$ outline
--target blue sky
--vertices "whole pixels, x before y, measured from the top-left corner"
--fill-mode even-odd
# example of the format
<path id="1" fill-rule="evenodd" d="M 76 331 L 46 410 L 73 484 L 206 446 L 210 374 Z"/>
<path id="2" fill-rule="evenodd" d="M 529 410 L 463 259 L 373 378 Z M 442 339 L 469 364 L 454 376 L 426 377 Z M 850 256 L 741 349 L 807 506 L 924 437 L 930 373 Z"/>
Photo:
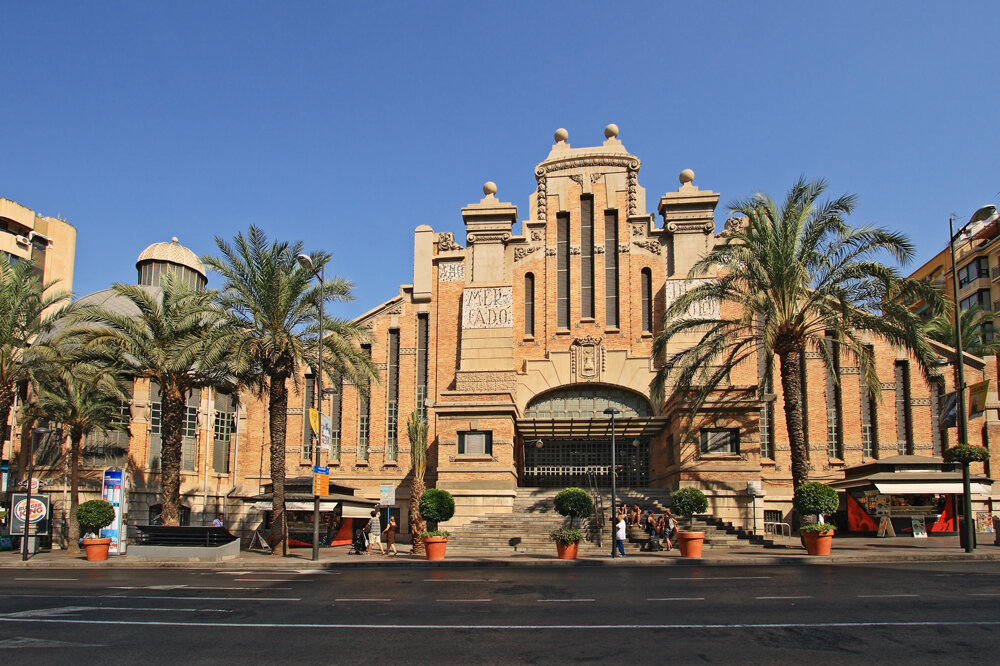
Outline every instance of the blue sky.
<path id="1" fill-rule="evenodd" d="M 722 193 L 718 224 L 725 204 L 759 190 L 780 197 L 799 174 L 829 179 L 832 193 L 856 192 L 861 199 L 854 223 L 876 223 L 910 233 L 922 263 L 946 244 L 948 215 L 964 219 L 984 203 L 1000 203 L 999 153 L 1000 63 L 997 52 L 1000 3 L 586 2 L 431 3 L 237 2 L 10 3 L 2 7 L 0 194 L 46 215 L 60 215 L 78 228 L 75 292 L 82 294 L 135 278 L 134 259 L 147 244 L 175 236 L 199 254 L 212 253 L 216 234 L 227 238 L 255 223 L 274 236 L 333 252 L 333 271 L 356 282 L 356 302 L 337 307 L 340 316 L 354 316 L 395 295 L 412 277 L 412 229 L 428 223 L 438 231 L 462 232 L 461 207 L 480 198 L 483 181 L 495 180 L 501 200 L 516 202 L 523 220 L 534 184 L 533 167 L 548 154 L 556 127 L 568 128 L 571 146 L 598 145 L 606 124 L 615 122 L 625 147 L 643 160 L 639 176 L 651 208 L 664 191 L 676 189 L 679 171 L 694 168 L 697 186 Z"/>

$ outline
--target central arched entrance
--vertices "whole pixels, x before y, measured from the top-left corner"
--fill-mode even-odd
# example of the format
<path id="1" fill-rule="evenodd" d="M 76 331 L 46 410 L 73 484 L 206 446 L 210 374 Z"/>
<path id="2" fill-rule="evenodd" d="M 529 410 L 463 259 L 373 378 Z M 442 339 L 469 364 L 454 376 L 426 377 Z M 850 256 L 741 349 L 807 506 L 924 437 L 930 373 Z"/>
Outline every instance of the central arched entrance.
<path id="1" fill-rule="evenodd" d="M 610 486 L 611 454 L 611 418 L 603 412 L 610 407 L 620 411 L 614 418 L 616 483 L 626 487 L 644 487 L 649 485 L 651 439 L 666 425 L 666 419 L 654 416 L 650 401 L 640 394 L 623 388 L 605 385 L 564 386 L 539 395 L 529 402 L 523 418 L 517 421 L 522 450 L 520 485 L 547 487 L 583 486 L 593 481 L 602 486 Z"/>

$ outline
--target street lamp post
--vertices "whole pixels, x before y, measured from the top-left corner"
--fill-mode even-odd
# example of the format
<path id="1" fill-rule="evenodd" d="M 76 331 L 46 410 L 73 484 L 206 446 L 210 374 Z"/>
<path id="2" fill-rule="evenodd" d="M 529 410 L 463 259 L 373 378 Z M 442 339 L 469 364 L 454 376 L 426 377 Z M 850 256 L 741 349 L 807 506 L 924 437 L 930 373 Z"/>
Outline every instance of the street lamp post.
<path id="1" fill-rule="evenodd" d="M 321 462 L 320 454 L 322 445 L 323 429 L 323 407 L 322 403 L 323 393 L 322 383 L 323 377 L 323 338 L 325 291 L 325 273 L 323 264 L 316 272 L 312 259 L 307 255 L 299 253 L 297 260 L 300 266 L 316 275 L 319 280 L 320 288 L 318 323 L 319 327 L 318 334 L 317 370 L 314 391 L 317 411 L 319 416 L 319 427 L 313 452 L 314 472 Z M 320 495 L 314 494 L 312 561 L 319 560 Z"/>
<path id="2" fill-rule="evenodd" d="M 34 428 L 31 432 L 31 436 L 29 444 L 25 514 L 23 522 L 23 532 L 21 548 L 22 552 L 22 561 L 28 561 L 28 545 L 30 525 L 31 509 L 31 497 L 33 470 L 33 463 L 36 445 L 38 440 L 44 435 L 50 434 L 51 430 L 47 428 Z"/>
<path id="3" fill-rule="evenodd" d="M 950 251 L 953 265 L 954 313 L 957 380 L 958 441 L 960 445 L 968 445 L 968 417 L 966 412 L 964 392 L 965 388 L 964 367 L 964 358 L 959 305 L 959 287 L 955 249 L 955 239 L 971 225 L 991 218 L 996 215 L 996 206 L 987 205 L 979 208 L 971 217 L 968 223 L 962 226 L 956 234 L 954 230 L 954 214 L 949 219 L 950 241 Z M 971 491 L 968 464 L 963 464 L 963 521 L 960 529 L 966 552 L 971 553 L 974 549 L 973 539 L 974 535 L 971 511 Z"/>
<path id="4" fill-rule="evenodd" d="M 611 498 L 612 502 L 611 509 L 612 552 L 611 554 L 612 558 L 617 558 L 617 545 L 615 542 L 616 520 L 617 516 L 616 495 L 616 479 L 615 442 L 615 416 L 622 412 L 615 408 L 609 407 L 604 410 L 604 413 L 610 415 L 611 423 Z"/>

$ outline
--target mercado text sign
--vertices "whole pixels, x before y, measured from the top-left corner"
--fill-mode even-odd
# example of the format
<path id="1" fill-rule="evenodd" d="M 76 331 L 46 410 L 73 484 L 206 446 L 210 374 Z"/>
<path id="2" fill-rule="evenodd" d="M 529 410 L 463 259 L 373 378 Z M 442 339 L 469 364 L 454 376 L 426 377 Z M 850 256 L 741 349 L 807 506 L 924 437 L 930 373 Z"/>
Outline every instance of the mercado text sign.
<path id="1" fill-rule="evenodd" d="M 490 329 L 513 328 L 512 308 L 513 310 L 512 286 L 502 287 L 476 287 L 466 288 L 463 293 L 462 328 L 467 329 Z"/>

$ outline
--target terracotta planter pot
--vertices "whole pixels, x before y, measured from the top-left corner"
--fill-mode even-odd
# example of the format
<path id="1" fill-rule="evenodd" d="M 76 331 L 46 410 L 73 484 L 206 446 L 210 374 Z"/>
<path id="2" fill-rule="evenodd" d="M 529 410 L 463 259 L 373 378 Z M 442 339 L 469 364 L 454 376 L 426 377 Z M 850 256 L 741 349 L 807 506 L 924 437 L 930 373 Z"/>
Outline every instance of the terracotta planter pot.
<path id="1" fill-rule="evenodd" d="M 431 560 L 441 560 L 445 559 L 445 555 L 448 537 L 425 537 L 424 541 L 426 553 L 426 559 Z"/>
<path id="2" fill-rule="evenodd" d="M 560 559 L 575 559 L 577 558 L 579 542 L 575 542 L 567 544 L 556 542 L 558 557 Z"/>
<path id="3" fill-rule="evenodd" d="M 832 542 L 834 533 L 833 529 L 822 532 L 808 532 L 800 533 L 808 554 L 812 556 L 828 556 L 831 552 Z"/>
<path id="4" fill-rule="evenodd" d="M 677 535 L 677 543 L 682 557 L 687 557 L 700 558 L 702 554 L 703 543 L 705 536 L 705 532 L 699 532 L 679 531 Z"/>
<path id="5" fill-rule="evenodd" d="M 86 559 L 89 561 L 107 561 L 110 545 L 112 540 L 109 538 L 98 538 L 96 539 L 84 539 L 82 543 L 86 552 Z"/>

